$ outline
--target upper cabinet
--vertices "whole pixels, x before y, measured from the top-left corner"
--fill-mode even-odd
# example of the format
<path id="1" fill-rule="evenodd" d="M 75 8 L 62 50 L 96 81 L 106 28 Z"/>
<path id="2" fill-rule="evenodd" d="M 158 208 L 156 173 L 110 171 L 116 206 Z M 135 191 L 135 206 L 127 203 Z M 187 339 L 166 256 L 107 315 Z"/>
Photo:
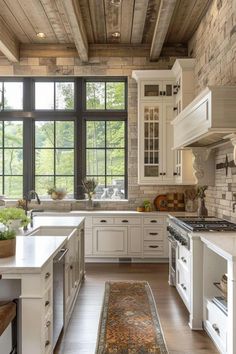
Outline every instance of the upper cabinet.
<path id="1" fill-rule="evenodd" d="M 138 83 L 138 184 L 149 184 L 153 185 L 158 184 L 166 185 L 179 184 L 192 184 L 196 183 L 192 170 L 192 162 L 190 158 L 189 152 L 185 153 L 173 151 L 173 129 L 172 120 L 174 119 L 175 93 L 176 80 L 174 74 L 171 70 L 143 70 L 141 71 L 134 71 L 132 76 Z"/>
<path id="2" fill-rule="evenodd" d="M 173 140 L 173 128 L 171 124 L 173 117 L 173 103 L 174 97 L 173 92 L 174 78 L 170 70 L 163 71 L 155 70 L 149 71 L 133 71 L 133 77 L 138 81 L 138 147 L 139 151 L 138 156 L 138 180 L 139 184 L 174 184 L 174 155 L 172 150 Z"/>

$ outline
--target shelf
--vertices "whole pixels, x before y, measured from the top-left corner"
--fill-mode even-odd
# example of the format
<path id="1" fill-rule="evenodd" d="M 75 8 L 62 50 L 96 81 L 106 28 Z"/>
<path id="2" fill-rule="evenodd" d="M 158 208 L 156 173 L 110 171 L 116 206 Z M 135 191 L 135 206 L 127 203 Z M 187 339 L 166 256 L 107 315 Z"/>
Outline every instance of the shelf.
<path id="1" fill-rule="evenodd" d="M 222 296 L 227 300 L 227 293 L 223 291 L 221 287 L 219 282 L 215 282 L 213 283 L 215 287 L 219 290 Z"/>

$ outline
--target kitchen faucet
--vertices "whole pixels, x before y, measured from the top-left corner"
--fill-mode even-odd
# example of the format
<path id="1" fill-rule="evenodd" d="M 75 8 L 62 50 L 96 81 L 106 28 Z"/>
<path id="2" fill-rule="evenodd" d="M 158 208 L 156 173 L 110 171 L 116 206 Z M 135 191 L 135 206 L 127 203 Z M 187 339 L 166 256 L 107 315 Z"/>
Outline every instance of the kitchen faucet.
<path id="1" fill-rule="evenodd" d="M 23 197 L 24 202 L 24 207 L 25 215 L 27 216 L 28 209 L 28 205 L 31 201 L 31 200 L 36 198 L 38 204 L 42 204 L 41 203 L 40 199 L 37 193 L 33 190 L 32 190 L 28 192 L 26 196 Z M 33 212 L 36 211 L 35 209 L 33 209 L 30 214 L 30 224 L 32 228 L 33 226 Z M 28 230 L 28 226 L 26 224 L 24 227 L 24 230 Z M 42 212 L 43 210 L 36 210 Z"/>

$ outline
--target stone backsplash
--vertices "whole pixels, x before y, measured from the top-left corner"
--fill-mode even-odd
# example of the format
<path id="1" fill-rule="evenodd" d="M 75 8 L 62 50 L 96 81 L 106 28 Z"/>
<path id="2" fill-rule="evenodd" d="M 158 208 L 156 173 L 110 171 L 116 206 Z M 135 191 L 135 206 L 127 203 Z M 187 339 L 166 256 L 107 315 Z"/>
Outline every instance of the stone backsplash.
<path id="1" fill-rule="evenodd" d="M 224 86 L 227 85 L 236 85 L 236 0 L 213 0 L 207 12 L 189 43 L 189 54 L 196 58 L 195 75 L 195 91 L 196 95 L 208 85 Z M 216 170 L 216 174 L 215 187 L 208 187 L 206 203 L 210 213 L 236 222 L 236 214 L 233 210 L 234 196 L 236 192 L 236 173 L 235 168 L 229 168 L 227 177 L 224 169 Z M 230 162 L 233 158 L 233 148 L 231 143 L 221 147 L 216 150 L 216 164 L 225 162 L 226 153 Z"/>
<path id="2" fill-rule="evenodd" d="M 165 69 L 171 69 L 176 58 L 161 59 L 157 62 L 153 63 L 144 57 L 137 58 L 127 57 L 122 58 L 116 57 L 103 58 L 99 57 L 95 58 L 91 58 L 87 64 L 82 64 L 78 58 L 22 58 L 19 63 L 11 64 L 3 56 L 0 60 L 0 76 L 87 76 L 104 75 L 113 76 L 128 76 L 128 201 L 112 202 L 107 202 L 103 201 L 96 204 L 96 209 L 121 209 L 126 210 L 133 209 L 142 204 L 143 200 L 147 199 L 152 200 L 159 194 L 170 192 L 183 192 L 186 188 L 182 186 L 139 186 L 137 183 L 137 177 L 138 171 L 137 167 L 138 155 L 137 126 L 137 82 L 131 77 L 132 70 Z M 86 202 L 82 201 L 77 202 L 73 201 L 64 201 L 60 202 L 46 201 L 42 203 L 42 208 L 47 209 L 59 210 L 86 209 Z M 8 202 L 8 205 L 13 203 Z"/>

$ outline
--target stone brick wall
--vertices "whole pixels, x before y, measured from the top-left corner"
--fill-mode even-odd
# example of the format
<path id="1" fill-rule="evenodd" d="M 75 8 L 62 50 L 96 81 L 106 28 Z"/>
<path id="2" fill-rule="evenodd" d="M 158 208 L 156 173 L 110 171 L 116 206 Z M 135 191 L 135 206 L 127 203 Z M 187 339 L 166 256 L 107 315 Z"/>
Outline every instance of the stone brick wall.
<path id="1" fill-rule="evenodd" d="M 66 75 L 71 76 L 88 76 L 97 75 L 120 76 L 128 76 L 128 197 L 129 201 L 111 202 L 100 202 L 95 208 L 110 209 L 133 209 L 142 204 L 144 199 L 148 199 L 153 200 L 156 195 L 165 193 L 169 191 L 172 192 L 182 191 L 186 188 L 179 186 L 139 186 L 137 183 L 137 149 L 138 145 L 137 138 L 137 83 L 131 78 L 132 70 L 145 69 L 170 69 L 176 58 L 162 59 L 155 63 L 150 63 L 146 57 L 134 58 L 127 57 L 123 58 L 111 57 L 108 58 L 92 58 L 87 65 L 82 65 L 79 59 L 75 58 L 24 58 L 19 63 L 11 65 L 6 58 L 0 58 L 0 76 L 62 76 Z M 67 202 L 48 202 L 43 203 L 43 208 L 48 209 L 54 209 L 65 210 L 86 208 L 86 202 Z"/>
<path id="2" fill-rule="evenodd" d="M 195 77 L 195 91 L 196 95 L 204 88 L 208 85 L 236 85 L 236 0 L 213 0 L 211 5 L 195 33 L 189 43 L 189 54 L 196 58 Z M 229 172 L 227 178 L 224 169 L 220 170 L 216 170 L 216 183 L 215 187 L 210 187 L 207 193 L 207 203 L 210 213 L 214 213 L 221 217 L 225 217 L 236 222 L 236 214 L 232 210 L 232 206 L 235 200 L 234 193 L 236 193 L 236 173 L 235 168 L 229 168 Z M 224 162 L 227 153 L 230 162 L 233 157 L 233 149 L 231 143 L 223 146 L 216 151 L 216 163 Z"/>

